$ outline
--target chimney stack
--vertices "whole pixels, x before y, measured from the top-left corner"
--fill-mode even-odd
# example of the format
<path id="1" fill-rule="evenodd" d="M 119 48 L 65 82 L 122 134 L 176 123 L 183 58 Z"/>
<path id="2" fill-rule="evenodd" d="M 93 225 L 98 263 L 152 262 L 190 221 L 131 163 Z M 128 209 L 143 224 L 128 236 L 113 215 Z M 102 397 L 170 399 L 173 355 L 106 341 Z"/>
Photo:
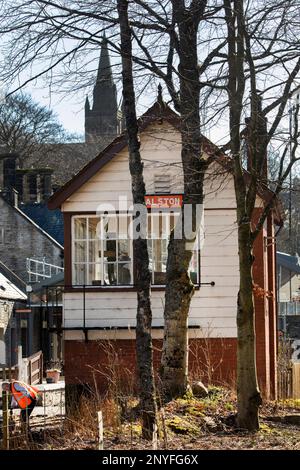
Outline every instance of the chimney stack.
<path id="1" fill-rule="evenodd" d="M 52 194 L 52 178 L 53 170 L 48 168 L 43 168 L 45 169 L 39 169 L 39 198 L 40 202 L 45 202 L 49 199 Z"/>

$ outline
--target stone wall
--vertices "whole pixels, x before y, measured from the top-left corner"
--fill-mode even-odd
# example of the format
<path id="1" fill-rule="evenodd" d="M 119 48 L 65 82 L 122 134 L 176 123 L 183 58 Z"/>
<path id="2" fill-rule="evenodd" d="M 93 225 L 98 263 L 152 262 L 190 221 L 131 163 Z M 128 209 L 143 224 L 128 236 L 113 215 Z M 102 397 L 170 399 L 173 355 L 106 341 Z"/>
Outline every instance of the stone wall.
<path id="1" fill-rule="evenodd" d="M 32 223 L 16 209 L 11 206 L 0 196 L 0 215 L 1 213 L 0 225 L 4 230 L 4 242 L 0 244 L 0 258 L 3 263 L 25 282 L 28 282 L 28 276 L 26 270 L 26 258 L 33 258 L 41 261 L 45 256 L 46 262 L 56 265 L 61 266 L 63 261 L 61 248 L 36 226 Z"/>

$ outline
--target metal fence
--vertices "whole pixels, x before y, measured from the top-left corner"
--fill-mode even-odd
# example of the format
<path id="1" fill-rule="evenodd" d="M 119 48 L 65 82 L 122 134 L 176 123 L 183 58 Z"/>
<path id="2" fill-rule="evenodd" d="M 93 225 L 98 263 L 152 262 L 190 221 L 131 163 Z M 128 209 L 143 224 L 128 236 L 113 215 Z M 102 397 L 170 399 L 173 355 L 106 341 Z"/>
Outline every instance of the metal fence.
<path id="1" fill-rule="evenodd" d="M 28 275 L 28 279 L 29 283 L 38 282 L 45 279 L 50 279 L 54 275 L 64 271 L 63 267 L 51 264 L 46 262 L 45 257 L 42 261 L 30 258 L 26 258 L 26 268 Z"/>
<path id="2" fill-rule="evenodd" d="M 279 302 L 278 307 L 279 305 L 279 316 L 283 316 L 281 317 L 287 316 L 291 316 L 289 315 L 295 316 L 299 315 L 300 317 L 300 302 L 298 301 L 291 301 L 289 302 Z"/>
<path id="3" fill-rule="evenodd" d="M 21 418 L 21 410 L 12 406 L 13 401 L 11 394 L 7 392 L 2 394 L 2 411 L 0 415 L 1 425 L 2 450 L 15 449 L 20 448 L 20 443 L 23 448 L 25 441 L 29 446 L 33 435 L 38 433 L 45 436 L 46 431 L 56 428 L 62 435 L 65 417 L 65 393 L 64 388 L 44 389 L 40 388 L 37 403 L 30 417 L 28 418 L 29 426 L 24 423 Z"/>

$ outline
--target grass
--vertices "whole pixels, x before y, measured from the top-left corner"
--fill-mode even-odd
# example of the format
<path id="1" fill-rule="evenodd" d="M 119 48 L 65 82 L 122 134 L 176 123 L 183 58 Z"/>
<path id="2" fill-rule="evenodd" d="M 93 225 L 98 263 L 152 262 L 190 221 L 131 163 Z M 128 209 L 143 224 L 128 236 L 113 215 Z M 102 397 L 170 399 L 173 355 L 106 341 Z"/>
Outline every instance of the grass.
<path id="1" fill-rule="evenodd" d="M 231 390 L 219 387 L 210 387 L 208 398 L 198 399 L 190 395 L 173 401 L 167 404 L 160 413 L 158 449 L 287 449 L 300 450 L 300 426 L 290 425 L 281 420 L 272 422 L 272 418 L 289 414 L 299 414 L 300 400 L 289 400 L 265 403 L 261 411 L 260 430 L 256 433 L 249 433 L 238 429 L 234 426 L 236 409 L 236 397 Z M 137 402 L 136 398 L 127 398 L 126 413 L 123 417 L 119 407 L 112 398 L 99 401 L 93 401 L 83 397 L 73 416 L 66 419 L 63 434 L 55 430 L 50 430 L 41 437 L 34 436 L 29 448 L 42 449 L 97 449 L 97 427 L 96 412 L 101 408 L 104 418 L 104 449 L 151 449 L 152 444 L 141 439 L 141 425 L 138 413 Z M 26 444 L 21 443 L 18 448 L 25 448 Z"/>

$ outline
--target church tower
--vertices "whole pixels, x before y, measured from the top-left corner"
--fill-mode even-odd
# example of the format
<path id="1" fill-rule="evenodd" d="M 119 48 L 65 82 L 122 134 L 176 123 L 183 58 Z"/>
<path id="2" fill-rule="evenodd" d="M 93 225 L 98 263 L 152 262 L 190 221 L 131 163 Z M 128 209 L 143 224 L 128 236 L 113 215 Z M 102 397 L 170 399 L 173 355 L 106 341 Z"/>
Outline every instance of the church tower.
<path id="1" fill-rule="evenodd" d="M 102 44 L 96 82 L 93 92 L 93 104 L 92 108 L 88 98 L 86 98 L 85 107 L 85 143 L 96 143 L 108 138 L 112 139 L 118 135 L 119 129 L 117 94 L 116 87 L 113 81 L 112 72 L 107 44 L 107 41 L 104 37 Z"/>

